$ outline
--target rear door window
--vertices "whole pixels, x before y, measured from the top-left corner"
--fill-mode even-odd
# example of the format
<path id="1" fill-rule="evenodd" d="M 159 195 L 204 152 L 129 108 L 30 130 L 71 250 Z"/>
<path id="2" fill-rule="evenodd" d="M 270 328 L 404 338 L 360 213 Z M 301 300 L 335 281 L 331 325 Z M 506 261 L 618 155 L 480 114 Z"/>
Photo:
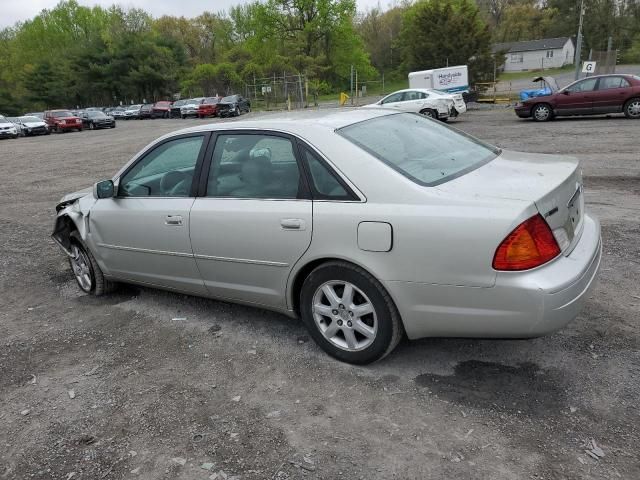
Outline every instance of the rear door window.
<path id="1" fill-rule="evenodd" d="M 622 77 L 601 77 L 599 83 L 598 90 L 604 90 L 622 88 L 626 88 L 630 86 L 628 81 Z"/>

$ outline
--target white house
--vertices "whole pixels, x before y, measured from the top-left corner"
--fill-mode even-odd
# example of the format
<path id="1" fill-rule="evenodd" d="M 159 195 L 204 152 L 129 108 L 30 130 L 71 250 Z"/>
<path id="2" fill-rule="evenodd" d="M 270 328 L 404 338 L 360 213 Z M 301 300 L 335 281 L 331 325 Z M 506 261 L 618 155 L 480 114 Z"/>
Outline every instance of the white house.
<path id="1" fill-rule="evenodd" d="M 574 60 L 575 48 L 573 39 L 569 37 L 559 37 L 561 38 L 542 39 L 526 41 L 499 43 L 493 45 L 492 49 L 494 53 L 505 52 L 504 72 L 535 70 L 550 68 L 558 68 L 568 64 L 572 64 Z"/>

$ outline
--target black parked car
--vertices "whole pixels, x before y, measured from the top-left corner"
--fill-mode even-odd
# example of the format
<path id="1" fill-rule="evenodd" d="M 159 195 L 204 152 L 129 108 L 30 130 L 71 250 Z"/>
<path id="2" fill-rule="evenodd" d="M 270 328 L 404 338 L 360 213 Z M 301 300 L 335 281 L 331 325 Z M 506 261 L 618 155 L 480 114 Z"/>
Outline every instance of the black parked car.
<path id="1" fill-rule="evenodd" d="M 251 108 L 250 101 L 239 95 L 233 95 L 222 98 L 217 105 L 217 114 L 222 117 L 233 116 L 239 116 L 243 112 L 250 112 Z"/>
<path id="2" fill-rule="evenodd" d="M 140 109 L 138 116 L 138 119 L 145 119 L 152 118 L 154 104 L 144 104 Z"/>
<path id="3" fill-rule="evenodd" d="M 101 111 L 95 110 L 89 110 L 82 113 L 82 117 L 83 126 L 92 130 L 100 128 L 116 128 L 116 123 L 113 117 L 107 115 Z"/>

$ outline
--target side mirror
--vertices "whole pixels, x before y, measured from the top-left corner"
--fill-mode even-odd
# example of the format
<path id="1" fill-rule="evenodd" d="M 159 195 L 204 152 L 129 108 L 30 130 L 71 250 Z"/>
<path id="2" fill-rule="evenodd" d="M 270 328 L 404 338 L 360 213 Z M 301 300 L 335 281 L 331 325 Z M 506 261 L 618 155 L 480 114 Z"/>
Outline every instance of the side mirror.
<path id="1" fill-rule="evenodd" d="M 114 190 L 115 192 L 114 184 L 112 180 L 103 180 L 105 181 L 98 182 L 94 184 L 93 191 L 94 197 L 97 199 L 103 199 L 110 198 L 114 197 Z"/>

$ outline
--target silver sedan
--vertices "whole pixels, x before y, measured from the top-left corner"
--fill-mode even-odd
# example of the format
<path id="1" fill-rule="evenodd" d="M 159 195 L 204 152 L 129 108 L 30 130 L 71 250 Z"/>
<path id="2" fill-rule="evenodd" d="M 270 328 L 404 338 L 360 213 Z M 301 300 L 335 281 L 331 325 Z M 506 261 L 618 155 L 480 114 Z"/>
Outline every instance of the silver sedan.
<path id="1" fill-rule="evenodd" d="M 67 255 L 81 290 L 98 296 L 109 292 L 117 282 L 133 283 L 267 308 L 301 318 L 317 343 L 328 353 L 345 362 L 368 363 L 390 353 L 405 334 L 410 340 L 426 336 L 535 337 L 557 330 L 576 317 L 598 272 L 601 255 L 600 223 L 585 212 L 581 173 L 577 160 L 571 158 L 504 151 L 420 115 L 377 109 L 363 109 L 200 126 L 169 134 L 150 144 L 110 179 L 96 183 L 92 189 L 65 196 L 58 205 L 53 237 Z"/>

